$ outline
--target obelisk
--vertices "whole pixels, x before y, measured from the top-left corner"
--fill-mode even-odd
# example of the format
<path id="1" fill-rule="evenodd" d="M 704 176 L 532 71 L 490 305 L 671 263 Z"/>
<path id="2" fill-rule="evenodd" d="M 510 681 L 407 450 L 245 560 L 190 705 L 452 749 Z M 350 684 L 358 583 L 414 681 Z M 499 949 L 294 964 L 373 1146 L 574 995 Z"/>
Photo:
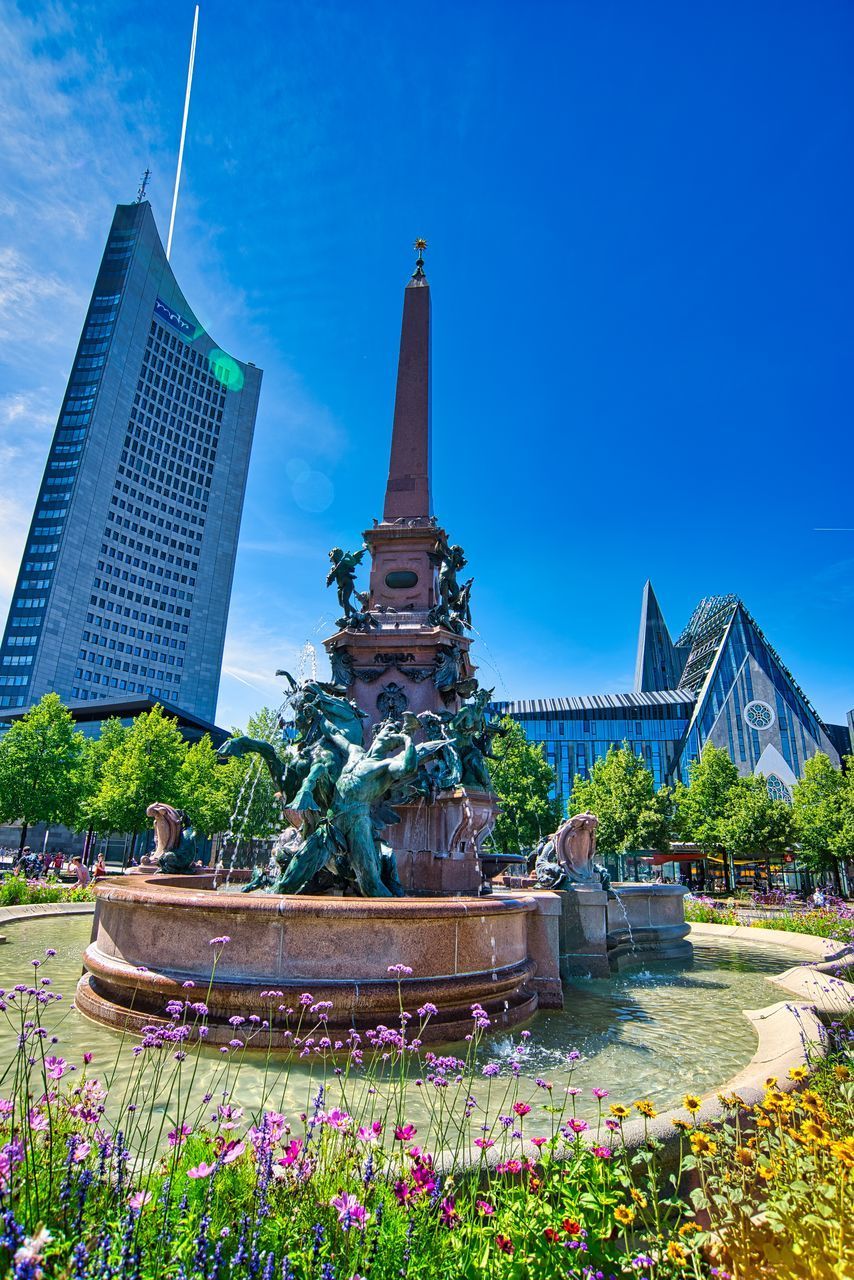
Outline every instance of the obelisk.
<path id="1" fill-rule="evenodd" d="M 335 679 L 347 687 L 348 696 L 365 712 L 367 737 L 380 720 L 429 711 L 442 715 L 457 712 L 476 683 L 468 652 L 471 640 L 462 622 L 442 611 L 436 571 L 448 539 L 431 511 L 431 291 L 424 270 L 423 241 L 415 241 L 418 254 L 414 273 L 405 287 L 390 458 L 382 518 L 363 534 L 371 554 L 370 586 L 362 617 L 326 640 Z M 477 858 L 480 843 L 494 822 L 495 800 L 493 794 L 468 787 L 442 794 L 431 804 L 400 805 L 401 823 L 387 827 L 387 840 L 395 848 L 401 882 L 409 892 L 476 892 L 481 882 Z"/>

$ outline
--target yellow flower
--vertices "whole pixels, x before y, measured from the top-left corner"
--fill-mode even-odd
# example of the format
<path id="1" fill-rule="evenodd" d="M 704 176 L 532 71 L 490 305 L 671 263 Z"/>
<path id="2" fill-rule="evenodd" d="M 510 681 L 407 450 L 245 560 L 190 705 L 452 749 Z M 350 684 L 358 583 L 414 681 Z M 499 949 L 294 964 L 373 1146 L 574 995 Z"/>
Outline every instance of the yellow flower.
<path id="1" fill-rule="evenodd" d="M 854 1139 L 849 1138 L 842 1141 L 838 1141 L 830 1143 L 830 1148 L 831 1152 L 841 1166 L 847 1169 L 854 1167 Z"/>
<path id="2" fill-rule="evenodd" d="M 808 1138 L 818 1142 L 822 1141 L 827 1136 L 822 1126 L 812 1119 L 808 1119 L 801 1125 L 801 1132 Z"/>
<path id="3" fill-rule="evenodd" d="M 701 1106 L 701 1099 L 696 1095 L 690 1094 L 686 1094 L 683 1099 L 683 1104 L 686 1110 L 692 1114 L 698 1111 Z"/>
<path id="4" fill-rule="evenodd" d="M 761 1165 L 757 1167 L 757 1173 L 763 1180 L 768 1181 L 772 1180 L 776 1175 L 777 1169 L 772 1165 Z"/>
<path id="5" fill-rule="evenodd" d="M 617 1205 L 614 1211 L 615 1219 L 620 1223 L 627 1226 L 634 1222 L 636 1214 L 634 1208 L 624 1205 Z"/>
<path id="6" fill-rule="evenodd" d="M 761 1115 L 757 1115 L 755 1122 L 757 1126 L 765 1128 L 770 1128 L 772 1124 L 771 1120 L 767 1116 Z"/>
<path id="7" fill-rule="evenodd" d="M 714 1155 L 717 1150 L 717 1143 L 711 1140 L 705 1133 L 699 1132 L 694 1132 L 690 1138 L 690 1142 L 695 1155 Z"/>
<path id="8" fill-rule="evenodd" d="M 802 1081 L 806 1079 L 808 1075 L 808 1072 L 806 1068 L 801 1066 L 790 1068 L 788 1074 L 789 1078 L 794 1081 Z"/>
<path id="9" fill-rule="evenodd" d="M 672 1126 L 683 1131 L 690 1131 L 693 1127 L 692 1123 L 683 1119 L 677 1118 L 673 1118 L 671 1121 Z"/>
<path id="10" fill-rule="evenodd" d="M 657 1112 L 651 1101 L 644 1099 L 635 1101 L 634 1107 L 640 1114 L 648 1118 L 656 1118 Z"/>
<path id="11" fill-rule="evenodd" d="M 773 1088 L 777 1085 L 778 1081 L 778 1077 L 774 1076 L 769 1076 L 765 1081 L 766 1088 Z"/>
<path id="12" fill-rule="evenodd" d="M 755 1164 L 755 1155 L 753 1151 L 743 1146 L 737 1146 L 734 1153 L 736 1161 L 741 1165 L 747 1167 Z"/>
<path id="13" fill-rule="evenodd" d="M 840 1063 L 834 1065 L 833 1069 L 835 1077 L 838 1081 L 844 1082 L 849 1080 L 851 1077 L 850 1069 L 845 1065 Z"/>
<path id="14" fill-rule="evenodd" d="M 631 1197 L 634 1201 L 642 1210 L 648 1207 L 648 1201 L 646 1196 L 635 1188 L 633 1186 L 630 1190 Z"/>
<path id="15" fill-rule="evenodd" d="M 667 1247 L 667 1258 L 681 1267 L 687 1266 L 688 1256 L 684 1248 L 679 1244 L 675 1242 L 670 1242 Z"/>
<path id="16" fill-rule="evenodd" d="M 612 1104 L 610 1107 L 610 1111 L 611 1115 L 619 1119 L 626 1119 L 630 1114 L 630 1109 L 621 1104 Z"/>
<path id="17" fill-rule="evenodd" d="M 688 1221 L 679 1228 L 679 1235 L 686 1236 L 692 1233 L 699 1232 L 703 1229 L 695 1221 Z"/>

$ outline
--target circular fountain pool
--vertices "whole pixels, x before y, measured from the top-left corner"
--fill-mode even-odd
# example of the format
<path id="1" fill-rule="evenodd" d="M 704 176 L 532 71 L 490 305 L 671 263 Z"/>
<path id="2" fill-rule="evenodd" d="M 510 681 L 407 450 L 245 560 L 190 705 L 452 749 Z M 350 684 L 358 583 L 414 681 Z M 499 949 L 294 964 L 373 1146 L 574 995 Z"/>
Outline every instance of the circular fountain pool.
<path id="1" fill-rule="evenodd" d="M 676 1104 L 686 1090 L 703 1092 L 723 1083 L 748 1062 L 756 1046 L 755 1032 L 741 1011 L 777 1003 L 781 992 L 767 980 L 803 957 L 795 949 L 753 942 L 746 952 L 729 940 L 697 943 L 692 963 L 663 962 L 607 979 L 578 980 L 565 988 L 565 1010 L 539 1013 L 532 1019 L 521 1059 L 525 1077 L 548 1079 L 561 1094 L 570 1080 L 584 1091 L 577 1099 L 578 1114 L 596 1115 L 596 1104 L 589 1092 L 594 1087 L 608 1088 L 611 1100 L 628 1101 L 647 1096 L 660 1110 Z M 62 917 L 16 923 L 8 929 L 8 943 L 0 949 L 0 986 L 8 989 L 18 982 L 32 980 L 31 962 L 52 946 L 58 952 L 38 973 L 51 976 L 53 990 L 63 992 L 63 1001 L 47 1008 L 49 1030 L 59 1039 L 53 1051 L 78 1064 L 86 1051 L 94 1056 L 89 1072 L 112 1078 L 112 1095 L 121 1095 L 139 1061 L 132 1050 L 137 1041 L 88 1020 L 71 1002 L 92 924 L 89 917 Z M 235 1059 L 244 1057 L 239 1050 L 223 1056 L 214 1048 L 205 1049 L 191 1087 L 200 1096 L 234 1089 L 233 1100 L 250 1110 L 262 1102 L 283 1110 L 304 1108 L 313 1070 L 307 1062 L 277 1053 L 246 1054 L 235 1080 Z M 520 1035 L 500 1032 L 485 1037 L 480 1052 L 481 1062 L 509 1063 L 519 1057 Z M 7 1011 L 7 1027 L 0 1041 L 0 1072 L 15 1056 L 18 1029 Z M 411 1085 L 413 1114 L 419 1110 L 419 1086 Z M 582 1058 L 570 1067 L 567 1056 L 574 1049 Z M 465 1045 L 448 1046 L 447 1052 L 465 1054 Z"/>

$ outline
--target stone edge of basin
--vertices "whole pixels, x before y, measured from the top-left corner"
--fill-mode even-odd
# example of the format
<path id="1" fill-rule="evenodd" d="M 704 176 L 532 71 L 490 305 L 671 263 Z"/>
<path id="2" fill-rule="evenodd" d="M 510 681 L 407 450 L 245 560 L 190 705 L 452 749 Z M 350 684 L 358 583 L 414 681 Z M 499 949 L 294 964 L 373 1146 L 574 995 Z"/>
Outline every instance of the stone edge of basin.
<path id="1" fill-rule="evenodd" d="M 253 895 L 251 904 L 242 892 L 213 891 L 205 884 L 213 877 L 199 876 L 197 889 L 190 877 L 146 876 L 136 875 L 132 877 L 107 877 L 94 887 L 96 899 L 118 902 L 149 904 L 151 888 L 155 888 L 165 904 L 177 906 L 196 906 L 202 901 L 210 911 L 228 914 L 241 909 L 271 915 L 283 914 L 300 915 L 329 914 L 331 907 L 336 915 L 367 919 L 400 914 L 410 918 L 422 916 L 437 917 L 485 916 L 513 912 L 534 912 L 539 895 L 523 891 L 478 897 L 470 896 L 402 897 L 368 898 L 302 895 L 270 896 Z"/>

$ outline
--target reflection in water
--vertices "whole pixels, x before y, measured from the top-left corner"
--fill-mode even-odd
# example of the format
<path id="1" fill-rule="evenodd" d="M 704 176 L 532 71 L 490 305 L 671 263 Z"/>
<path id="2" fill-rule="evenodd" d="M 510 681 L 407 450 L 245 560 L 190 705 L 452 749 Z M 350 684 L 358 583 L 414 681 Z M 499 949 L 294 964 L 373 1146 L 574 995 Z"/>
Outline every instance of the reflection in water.
<path id="1" fill-rule="evenodd" d="M 662 963 L 607 979 L 578 979 L 565 987 L 565 1010 L 539 1013 L 530 1024 L 531 1036 L 521 1055 L 525 1077 L 543 1077 L 554 1084 L 556 1098 L 570 1078 L 567 1057 L 572 1049 L 582 1054 L 571 1080 L 585 1091 L 578 1099 L 577 1113 L 592 1118 L 597 1112 L 590 1088 L 607 1087 L 612 1102 L 648 1097 L 661 1109 L 678 1102 L 687 1088 L 700 1093 L 723 1083 L 750 1059 L 756 1036 L 741 1011 L 777 1002 L 780 992 L 766 980 L 798 960 L 798 953 L 778 946 L 753 943 L 740 953 L 731 941 L 698 944 L 691 964 Z M 135 1094 L 132 1073 L 140 1067 L 132 1048 L 137 1042 L 86 1020 L 72 1005 L 73 991 L 81 971 L 81 954 L 89 939 L 91 920 L 87 917 L 59 917 L 13 924 L 8 931 L 8 943 L 0 948 L 0 986 L 8 989 L 19 981 L 32 981 L 31 959 L 43 956 L 46 947 L 56 947 L 57 955 L 41 970 L 65 998 L 47 1009 L 50 1031 L 59 1039 L 54 1051 L 79 1064 L 85 1051 L 94 1055 L 89 1072 L 111 1083 L 111 1110 Z M 262 1103 L 290 1113 L 306 1109 L 308 1096 L 317 1089 L 319 1066 L 263 1052 L 225 1054 L 205 1049 L 191 1088 L 199 1103 L 206 1092 L 215 1100 L 234 1088 L 234 1100 L 251 1111 Z M 508 1064 L 520 1056 L 520 1035 L 499 1032 L 483 1041 L 481 1061 Z M 406 1114 L 415 1121 L 427 1113 L 429 1086 L 412 1081 Z M 0 1071 L 5 1070 L 15 1055 L 17 1028 L 9 1021 L 0 1038 Z M 166 1086 L 145 1102 L 156 1113 L 172 1113 L 175 1100 Z M 465 1044 L 441 1049 L 464 1057 Z M 428 1073 L 412 1064 L 411 1076 Z"/>

